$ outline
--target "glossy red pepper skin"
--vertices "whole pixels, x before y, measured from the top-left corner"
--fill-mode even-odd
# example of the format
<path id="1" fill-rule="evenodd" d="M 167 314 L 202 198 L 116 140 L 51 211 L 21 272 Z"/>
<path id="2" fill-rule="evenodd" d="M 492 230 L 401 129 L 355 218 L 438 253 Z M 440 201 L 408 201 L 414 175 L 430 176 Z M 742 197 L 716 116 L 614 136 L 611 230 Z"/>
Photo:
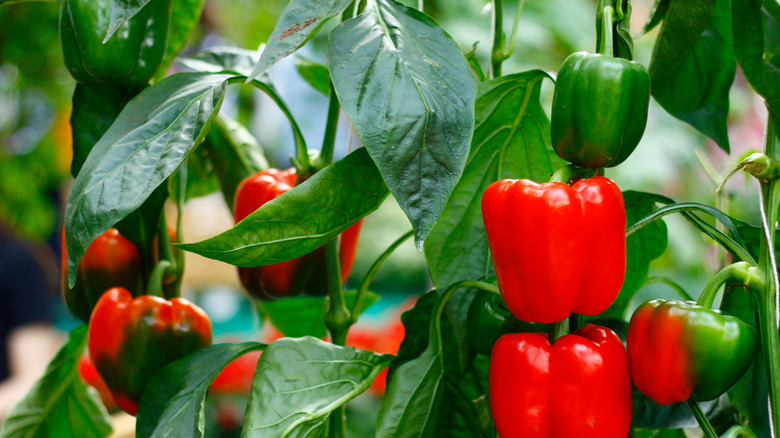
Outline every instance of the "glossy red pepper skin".
<path id="1" fill-rule="evenodd" d="M 64 300 L 72 314 L 84 322 L 89 322 L 92 310 L 104 292 L 113 287 L 121 287 L 127 289 L 135 294 L 141 291 L 142 265 L 141 256 L 136 246 L 124 237 L 115 229 L 111 228 L 93 241 L 88 248 L 78 266 L 77 271 L 77 279 L 73 289 L 69 289 L 67 284 L 68 272 L 67 256 L 64 231 L 62 235 L 61 288 Z"/>
<path id="2" fill-rule="evenodd" d="M 562 336 L 551 346 L 545 334 L 533 333 L 506 334 L 499 338 L 492 351 L 489 372 L 489 396 L 492 416 L 500 438 L 624 438 L 628 436 L 632 413 L 632 388 L 626 352 L 620 339 L 609 329 L 588 324 L 574 333 Z"/>
<path id="3" fill-rule="evenodd" d="M 668 301 L 659 299 L 645 302 L 637 308 L 630 321 L 627 336 L 628 355 L 635 387 L 655 402 L 664 405 L 689 400 L 706 401 L 715 399 L 732 387 L 745 373 L 753 362 L 758 342 L 758 335 L 754 329 L 737 318 L 692 303 L 673 300 Z"/>
<path id="4" fill-rule="evenodd" d="M 135 415 L 143 392 L 152 376 L 164 366 L 201 348 L 210 345 L 212 341 L 212 329 L 210 320 L 204 311 L 185 299 L 175 298 L 169 301 L 158 297 L 144 295 L 134 299 L 126 289 L 114 288 L 104 293 L 94 310 L 89 325 L 89 352 L 96 369 L 107 385 L 118 406 L 130 415 Z"/>
<path id="5" fill-rule="evenodd" d="M 265 301 L 302 294 L 313 295 L 327 295 L 327 278 L 324 248 L 320 248 L 309 254 L 285 262 L 255 267 L 238 267 L 239 279 L 249 294 L 258 299 Z M 295 184 L 297 177 L 294 167 L 286 170 L 271 169 L 259 172 L 243 180 L 237 187 L 234 198 L 233 210 L 235 223 L 239 222 L 266 203 L 292 188 Z M 354 263 L 360 229 L 362 224 L 362 219 L 344 231 L 339 237 L 339 253 L 342 284 L 346 281 Z"/>
<path id="6" fill-rule="evenodd" d="M 556 182 L 540 184 L 525 179 L 496 181 L 485 190 L 482 200 L 482 211 L 489 245 L 501 293 L 509 309 L 518 319 L 529 322 L 554 323 L 568 317 L 570 313 L 593 315 L 603 312 L 616 298 L 622 286 L 626 268 L 625 209 L 622 194 L 615 183 L 604 177 L 595 177 L 577 181 L 571 186 Z"/>

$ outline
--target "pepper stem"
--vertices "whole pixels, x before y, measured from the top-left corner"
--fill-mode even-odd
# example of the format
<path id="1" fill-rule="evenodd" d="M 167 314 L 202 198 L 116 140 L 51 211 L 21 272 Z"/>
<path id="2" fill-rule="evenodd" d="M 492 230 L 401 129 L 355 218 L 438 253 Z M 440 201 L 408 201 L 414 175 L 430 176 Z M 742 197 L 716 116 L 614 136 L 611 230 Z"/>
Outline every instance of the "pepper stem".
<path id="1" fill-rule="evenodd" d="M 175 269 L 171 262 L 167 260 L 161 260 L 154 268 L 150 276 L 149 283 L 147 289 L 147 295 L 155 296 L 164 298 L 163 289 L 163 280 L 166 274 L 170 275 L 175 273 Z"/>
<path id="2" fill-rule="evenodd" d="M 601 27 L 600 37 L 597 43 L 596 53 L 607 55 L 610 57 L 614 57 L 613 39 L 613 19 L 614 9 L 612 5 L 606 5 L 607 1 L 605 0 L 600 0 L 599 5 L 599 10 L 601 13 L 601 22 L 597 24 Z"/>
<path id="3" fill-rule="evenodd" d="M 692 400 L 688 400 L 687 403 L 693 414 L 700 426 L 704 433 L 705 437 L 710 438 L 718 438 L 718 436 L 708 419 L 701 409 L 697 402 Z"/>
<path id="4" fill-rule="evenodd" d="M 566 318 L 554 324 L 550 336 L 550 344 L 554 344 L 558 339 L 568 334 L 569 334 L 569 318 Z"/>
<path id="5" fill-rule="evenodd" d="M 706 308 L 712 308 L 716 296 L 722 285 L 729 280 L 733 280 L 740 284 L 744 285 L 751 290 L 763 290 L 763 282 L 758 275 L 757 270 L 748 263 L 743 261 L 732 264 L 722 269 L 712 277 L 699 297 L 696 304 Z"/>
<path id="6" fill-rule="evenodd" d="M 589 178 L 598 175 L 602 169 L 598 169 L 592 168 L 575 166 L 574 164 L 569 164 L 562 167 L 555 172 L 551 177 L 549 181 L 552 182 L 561 182 L 568 185 L 572 184 L 577 180 Z"/>

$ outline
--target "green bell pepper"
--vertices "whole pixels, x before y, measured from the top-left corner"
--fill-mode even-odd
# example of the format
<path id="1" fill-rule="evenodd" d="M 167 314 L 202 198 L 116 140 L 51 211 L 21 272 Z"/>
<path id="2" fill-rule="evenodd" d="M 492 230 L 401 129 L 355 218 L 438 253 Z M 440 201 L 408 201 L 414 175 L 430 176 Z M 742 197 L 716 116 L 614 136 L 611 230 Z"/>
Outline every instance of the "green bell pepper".
<path id="1" fill-rule="evenodd" d="M 650 78 L 646 69 L 639 63 L 620 58 L 613 58 L 606 55 L 578 52 L 569 56 L 563 63 L 556 82 L 551 113 L 551 131 L 552 143 L 557 154 L 562 158 L 577 165 L 596 168 L 616 166 L 624 161 L 636 148 L 645 130 L 650 96 Z"/>
<path id="2" fill-rule="evenodd" d="M 162 62 L 166 49 L 171 13 L 172 0 L 151 0 L 134 17 L 122 24 L 108 42 L 103 43 L 111 18 L 112 0 L 63 0 L 61 5 L 60 26 L 60 41 L 65 64 L 68 70 L 75 80 L 81 83 L 112 83 L 128 85 L 138 85 L 148 82 L 153 76 Z"/>

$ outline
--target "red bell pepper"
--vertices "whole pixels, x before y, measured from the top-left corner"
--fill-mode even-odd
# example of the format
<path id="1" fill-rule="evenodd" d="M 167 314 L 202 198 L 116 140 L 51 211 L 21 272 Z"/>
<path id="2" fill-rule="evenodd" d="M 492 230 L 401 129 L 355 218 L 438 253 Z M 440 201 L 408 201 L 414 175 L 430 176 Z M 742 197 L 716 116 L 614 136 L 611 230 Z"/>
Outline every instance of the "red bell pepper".
<path id="1" fill-rule="evenodd" d="M 327 295 L 327 284 L 324 248 L 320 248 L 309 254 L 292 260 L 279 263 L 255 267 L 238 267 L 239 277 L 244 287 L 252 296 L 261 300 L 268 300 L 297 295 L 303 293 L 310 295 Z M 286 170 L 271 169 L 259 172 L 243 180 L 238 186 L 235 193 L 233 210 L 235 223 L 239 222 L 266 203 L 292 188 L 295 184 L 297 176 L 294 167 Z M 358 238 L 362 222 L 362 219 L 344 231 L 339 238 L 339 251 L 342 283 L 346 281 L 354 263 Z"/>
<path id="2" fill-rule="evenodd" d="M 89 352 L 96 369 L 105 382 L 119 407 L 131 415 L 135 415 L 143 392 L 152 376 L 164 366 L 201 348 L 210 345 L 212 341 L 212 327 L 207 314 L 201 309 L 185 299 L 175 298 L 169 301 L 158 297 L 146 295 L 134 299 L 126 289 L 114 288 L 105 292 L 96 305 L 89 324 Z"/>
<path id="3" fill-rule="evenodd" d="M 509 309 L 518 319 L 529 322 L 554 323 L 568 317 L 570 313 L 593 315 L 603 312 L 616 298 L 622 285 L 626 268 L 625 209 L 622 194 L 615 183 L 604 177 L 594 177 L 577 181 L 571 186 L 557 182 L 538 184 L 527 179 L 497 181 L 490 185 L 483 194 L 482 209 L 487 236 L 500 291 Z"/>
<path id="4" fill-rule="evenodd" d="M 64 231 L 62 238 L 61 285 L 64 300 L 72 314 L 84 322 L 89 321 L 92 310 L 104 292 L 113 287 L 121 287 L 127 289 L 133 293 L 137 293 L 141 290 L 142 268 L 140 252 L 134 244 L 125 238 L 115 228 L 111 228 L 95 239 L 87 249 L 77 268 L 77 279 L 73 289 L 68 289 L 68 267 Z"/>
<path id="5" fill-rule="evenodd" d="M 520 333 L 503 335 L 496 343 L 492 351 L 489 372 L 489 399 L 494 422 L 500 438 L 624 438 L 628 436 L 632 414 L 632 388 L 626 351 L 617 335 L 609 329 L 589 324 L 572 334 L 562 336 L 552 346 L 544 333 Z"/>

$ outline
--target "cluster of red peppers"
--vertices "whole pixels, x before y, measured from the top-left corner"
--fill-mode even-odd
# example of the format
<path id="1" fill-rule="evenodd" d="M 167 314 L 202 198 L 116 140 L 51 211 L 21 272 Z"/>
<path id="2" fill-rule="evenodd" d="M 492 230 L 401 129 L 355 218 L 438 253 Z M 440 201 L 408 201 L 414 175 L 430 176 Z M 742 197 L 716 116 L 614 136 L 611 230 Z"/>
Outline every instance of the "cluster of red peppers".
<path id="1" fill-rule="evenodd" d="M 500 437 L 625 437 L 629 434 L 632 412 L 632 382 L 643 393 L 661 405 L 690 400 L 713 400 L 725 392 L 742 376 L 753 361 L 757 340 L 756 330 L 734 317 L 722 315 L 708 307 L 675 301 L 654 300 L 639 306 L 630 321 L 626 344 L 610 329 L 589 324 L 567 334 L 571 314 L 596 315 L 608 309 L 620 292 L 626 269 L 626 217 L 622 193 L 614 181 L 600 175 L 601 168 L 619 165 L 634 151 L 645 129 L 649 99 L 649 76 L 642 64 L 612 56 L 611 50 L 599 54 L 575 53 L 564 61 L 557 79 L 551 115 L 552 144 L 560 157 L 572 163 L 554 176 L 553 181 L 541 184 L 525 179 L 496 181 L 485 190 L 482 199 L 483 219 L 500 295 L 481 291 L 469 309 L 468 328 L 478 353 L 490 355 L 489 396 L 492 416 Z M 600 48 L 611 48 L 613 9 L 607 6 L 597 17 L 604 19 Z M 555 324 L 551 334 L 537 332 L 540 323 Z M 492 350 L 476 346 L 487 341 Z"/>

